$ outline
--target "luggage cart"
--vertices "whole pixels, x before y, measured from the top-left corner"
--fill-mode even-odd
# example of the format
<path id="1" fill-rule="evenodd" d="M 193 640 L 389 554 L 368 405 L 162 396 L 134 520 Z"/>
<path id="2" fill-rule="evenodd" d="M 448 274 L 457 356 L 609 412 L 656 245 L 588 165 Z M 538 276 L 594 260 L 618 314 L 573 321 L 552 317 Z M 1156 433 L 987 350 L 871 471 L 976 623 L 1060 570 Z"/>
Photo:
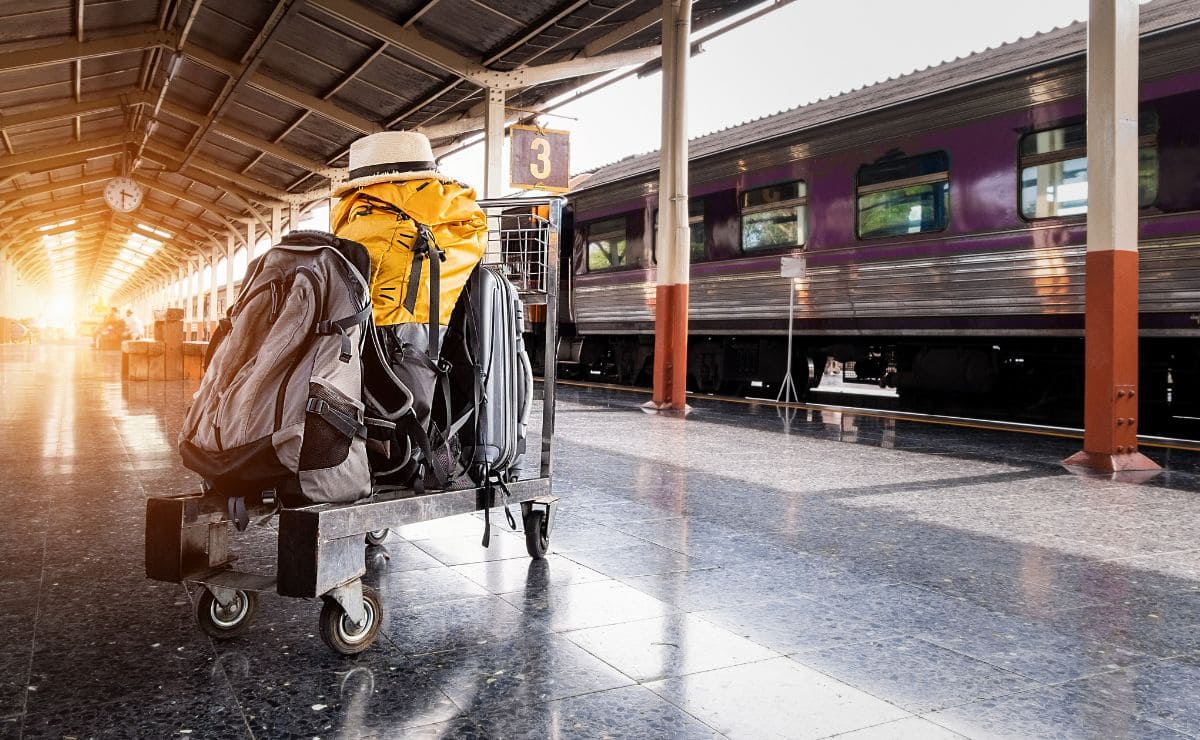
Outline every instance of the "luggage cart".
<path id="1" fill-rule="evenodd" d="M 361 581 L 366 572 L 365 544 L 379 544 L 390 528 L 502 506 L 493 487 L 471 487 L 416 495 L 413 490 L 378 486 L 367 499 L 351 504 L 322 504 L 278 511 L 277 567 L 274 575 L 237 571 L 232 545 L 236 536 L 224 497 L 209 492 L 149 498 L 146 511 L 146 572 L 149 579 L 177 583 L 194 583 L 202 588 L 196 603 L 196 620 L 203 631 L 220 640 L 243 634 L 255 616 L 258 593 L 274 589 L 281 596 L 323 599 L 319 632 L 329 648 L 346 656 L 361 653 L 373 643 L 383 622 L 383 606 L 377 594 Z M 500 270 L 517 288 L 526 306 L 539 306 L 546 325 L 540 461 L 535 475 L 508 482 L 508 503 L 520 505 L 527 550 L 535 560 L 546 557 L 558 500 L 551 495 L 552 444 L 554 421 L 559 263 L 563 198 L 516 198 L 479 201 L 489 216 L 488 245 L 482 262 Z M 270 517 L 276 508 L 246 503 L 251 518 Z"/>

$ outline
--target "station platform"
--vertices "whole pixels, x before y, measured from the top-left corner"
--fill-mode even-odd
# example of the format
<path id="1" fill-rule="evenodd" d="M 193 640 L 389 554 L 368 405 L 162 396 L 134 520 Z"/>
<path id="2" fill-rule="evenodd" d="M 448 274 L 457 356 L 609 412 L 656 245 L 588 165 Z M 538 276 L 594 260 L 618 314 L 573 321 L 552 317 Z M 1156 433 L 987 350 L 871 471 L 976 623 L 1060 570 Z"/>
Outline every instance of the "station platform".
<path id="1" fill-rule="evenodd" d="M 146 496 L 195 490 L 199 483 L 180 463 L 173 444 L 192 387 L 187 381 L 121 383 L 119 354 L 71 346 L 0 346 L 0 635 L 0 737 L 561 737 L 710 738 L 1195 737 L 1200 724 L 1200 455 L 1168 450 L 1147 451 L 1167 469 L 1145 485 L 1075 477 L 1056 464 L 1080 444 L 1070 440 L 829 413 L 699 401 L 688 420 L 644 415 L 637 394 L 563 388 L 558 412 L 555 493 L 563 498 L 547 561 L 530 561 L 521 537 L 496 526 L 491 548 L 481 549 L 482 520 L 470 515 L 401 529 L 369 553 L 370 577 L 388 608 L 384 638 L 357 660 L 333 655 L 315 633 L 319 603 L 265 596 L 248 635 L 216 643 L 195 628 L 188 590 L 143 578 L 143 517 Z M 270 554 L 271 531 L 261 530 L 263 558 Z"/>

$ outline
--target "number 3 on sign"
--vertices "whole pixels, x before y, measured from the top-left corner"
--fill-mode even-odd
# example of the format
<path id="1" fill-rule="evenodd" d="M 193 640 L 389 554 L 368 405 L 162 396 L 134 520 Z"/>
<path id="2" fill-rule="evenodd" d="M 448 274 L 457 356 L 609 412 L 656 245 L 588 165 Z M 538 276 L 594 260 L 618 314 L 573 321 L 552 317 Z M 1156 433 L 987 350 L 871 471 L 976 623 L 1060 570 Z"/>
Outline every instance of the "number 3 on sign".
<path id="1" fill-rule="evenodd" d="M 549 141 L 543 137 L 535 137 L 530 144 L 530 149 L 537 152 L 536 157 L 536 161 L 530 163 L 529 167 L 530 173 L 536 180 L 546 180 L 551 176 L 550 145 Z"/>

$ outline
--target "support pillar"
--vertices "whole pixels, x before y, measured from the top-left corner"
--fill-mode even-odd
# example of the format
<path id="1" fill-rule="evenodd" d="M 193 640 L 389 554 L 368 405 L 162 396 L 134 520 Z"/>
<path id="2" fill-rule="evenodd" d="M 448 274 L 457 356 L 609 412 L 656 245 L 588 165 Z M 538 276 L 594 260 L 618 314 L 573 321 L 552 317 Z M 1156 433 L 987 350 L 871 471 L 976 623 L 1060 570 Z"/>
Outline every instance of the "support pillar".
<path id="1" fill-rule="evenodd" d="M 185 340 L 190 340 L 194 338 L 193 334 L 195 327 L 195 319 L 192 275 L 194 262 L 190 259 L 185 263 L 184 272 L 184 287 L 182 299 L 183 301 L 185 324 Z"/>
<path id="2" fill-rule="evenodd" d="M 688 291 L 690 264 L 688 209 L 688 151 L 686 113 L 686 74 L 689 56 L 691 0 L 663 0 L 662 146 L 660 151 L 659 208 L 657 235 L 657 279 L 655 313 L 655 344 L 652 400 L 644 409 L 687 414 L 686 393 L 688 345 Z"/>
<path id="3" fill-rule="evenodd" d="M 484 198 L 498 198 L 504 195 L 507 185 L 504 173 L 503 149 L 505 126 L 505 94 L 503 90 L 488 88 L 485 115 L 485 136 L 484 143 L 485 159 Z"/>
<path id="4" fill-rule="evenodd" d="M 278 206 L 273 206 L 271 216 L 271 231 L 270 236 L 272 245 L 278 244 L 282 236 L 283 231 L 282 224 L 282 208 Z"/>
<path id="5" fill-rule="evenodd" d="M 255 247 L 257 238 L 256 233 L 256 223 L 252 220 L 247 220 L 247 227 L 246 235 L 247 245 L 247 256 L 248 260 L 253 260 L 255 257 Z"/>
<path id="6" fill-rule="evenodd" d="M 11 269 L 7 256 L 7 248 L 0 248 L 0 321 L 9 315 L 9 301 L 10 299 L 8 281 L 9 282 L 8 276 Z M 0 341 L 8 341 L 6 336 L 0 337 Z M 0 331 L 4 331 L 4 327 L 0 327 Z"/>
<path id="7" fill-rule="evenodd" d="M 207 319 L 208 329 L 210 336 L 220 316 L 219 301 L 221 281 L 217 271 L 221 254 L 215 245 L 210 255 L 210 274 L 209 307 Z"/>
<path id="8" fill-rule="evenodd" d="M 226 282 L 226 305 L 232 308 L 235 298 L 235 279 L 234 256 L 236 252 L 237 245 L 235 240 L 231 234 L 227 239 L 226 248 L 226 257 L 227 267 L 225 276 Z"/>
<path id="9" fill-rule="evenodd" d="M 1138 377 L 1138 59 L 1139 28 L 1137 0 L 1089 0 L 1087 68 L 1087 131 L 1088 187 L 1085 341 L 1085 449 L 1064 461 L 1064 465 L 1108 473 L 1158 470 L 1158 465 L 1137 451 Z"/>

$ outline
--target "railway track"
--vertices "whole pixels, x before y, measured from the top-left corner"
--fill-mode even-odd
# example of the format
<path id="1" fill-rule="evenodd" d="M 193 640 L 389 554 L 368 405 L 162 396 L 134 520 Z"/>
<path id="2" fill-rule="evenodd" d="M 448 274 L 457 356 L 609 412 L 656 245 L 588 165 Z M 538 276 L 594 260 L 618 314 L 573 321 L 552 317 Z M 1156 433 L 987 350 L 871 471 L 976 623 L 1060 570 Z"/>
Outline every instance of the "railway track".
<path id="1" fill-rule="evenodd" d="M 771 399 L 705 394 L 688 392 L 689 397 L 726 403 L 852 414 L 858 416 L 993 431 L 1004 431 L 1063 438 L 1083 439 L 1084 431 L 1078 428 L 924 413 L 846 405 L 806 402 L 781 402 Z M 1200 452 L 1200 440 L 1147 435 L 1138 435 L 1139 445 L 1143 447 Z M 649 388 L 597 382 L 558 379 L 558 385 L 601 389 L 645 395 L 652 393 Z"/>

